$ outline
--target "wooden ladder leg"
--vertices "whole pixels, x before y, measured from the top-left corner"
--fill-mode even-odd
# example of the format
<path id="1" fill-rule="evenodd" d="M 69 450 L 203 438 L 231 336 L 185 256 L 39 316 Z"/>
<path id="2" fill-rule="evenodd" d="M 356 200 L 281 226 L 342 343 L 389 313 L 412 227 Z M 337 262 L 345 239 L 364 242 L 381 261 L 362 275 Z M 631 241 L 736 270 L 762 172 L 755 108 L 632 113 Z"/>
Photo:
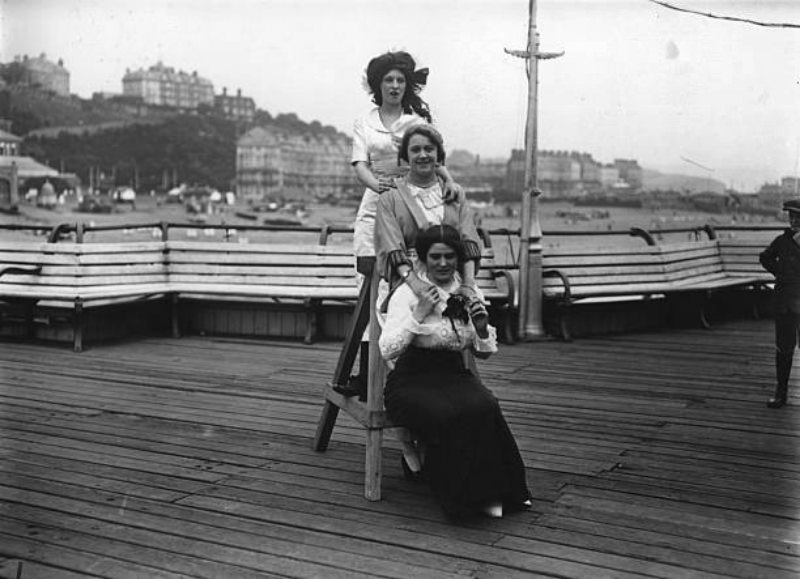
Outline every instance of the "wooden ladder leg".
<path id="1" fill-rule="evenodd" d="M 313 445 L 313 450 L 321 452 L 327 450 L 328 445 L 340 408 L 327 399 L 324 404 L 322 413 L 318 423 L 317 429 Z"/>
<path id="2" fill-rule="evenodd" d="M 365 479 L 364 495 L 367 500 L 374 501 L 379 501 L 381 497 L 382 461 L 382 450 L 383 428 L 367 428 L 366 434 Z"/>
<path id="3" fill-rule="evenodd" d="M 366 276 L 360 290 L 359 297 L 349 324 L 344 345 L 339 357 L 332 381 L 333 384 L 346 384 L 360 346 L 361 340 L 369 319 L 369 307 L 372 283 L 371 273 Z"/>
<path id="4" fill-rule="evenodd" d="M 346 384 L 353 366 L 354 361 L 360 346 L 361 338 L 366 328 L 369 317 L 369 306 L 371 291 L 372 279 L 371 274 L 366 276 L 361 288 L 358 300 L 355 307 L 341 352 L 333 376 L 332 385 L 342 385 Z M 326 451 L 340 410 L 336 404 L 326 398 L 318 424 L 312 448 L 317 451 Z"/>
<path id="5" fill-rule="evenodd" d="M 370 326 L 369 358 L 369 367 L 367 393 L 367 409 L 370 420 L 375 414 L 383 411 L 384 403 L 383 387 L 385 380 L 385 366 L 379 350 L 380 327 L 378 323 L 376 309 L 379 280 L 377 271 L 374 271 L 371 287 L 369 304 Z M 382 427 L 375 428 L 369 423 L 366 430 L 365 487 L 365 498 L 372 501 L 381 500 L 382 456 L 382 449 L 383 431 Z"/>

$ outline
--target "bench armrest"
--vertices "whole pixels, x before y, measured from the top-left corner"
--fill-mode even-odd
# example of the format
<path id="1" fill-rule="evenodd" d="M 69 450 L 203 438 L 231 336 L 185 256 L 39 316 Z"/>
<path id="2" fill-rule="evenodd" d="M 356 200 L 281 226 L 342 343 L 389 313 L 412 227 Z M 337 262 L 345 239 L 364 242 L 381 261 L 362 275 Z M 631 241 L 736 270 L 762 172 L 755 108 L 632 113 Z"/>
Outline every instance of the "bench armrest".
<path id="1" fill-rule="evenodd" d="M 543 277 L 555 277 L 559 278 L 564 287 L 563 301 L 567 302 L 571 301 L 571 285 L 568 276 L 562 272 L 553 268 L 552 270 L 545 270 L 541 273 Z"/>
<path id="2" fill-rule="evenodd" d="M 509 271 L 500 269 L 492 269 L 491 272 L 493 279 L 504 278 L 508 289 L 507 296 L 507 302 L 510 307 L 514 307 L 516 296 L 516 291 L 514 279 Z"/>
<path id="3" fill-rule="evenodd" d="M 19 266 L 15 265 L 13 266 L 0 266 L 0 276 L 7 274 L 32 274 L 36 275 L 41 273 L 42 267 L 41 265 L 35 266 Z"/>

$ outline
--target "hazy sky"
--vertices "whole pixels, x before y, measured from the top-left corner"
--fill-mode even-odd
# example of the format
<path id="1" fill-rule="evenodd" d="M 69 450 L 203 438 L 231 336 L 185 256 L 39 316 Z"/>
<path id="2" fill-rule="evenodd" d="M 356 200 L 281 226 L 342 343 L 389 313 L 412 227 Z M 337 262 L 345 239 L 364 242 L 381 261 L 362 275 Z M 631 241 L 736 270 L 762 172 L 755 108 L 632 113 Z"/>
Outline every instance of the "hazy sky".
<path id="1" fill-rule="evenodd" d="M 317 120 L 349 133 L 354 117 L 371 106 L 361 81 L 368 59 L 388 49 L 406 49 L 431 70 L 424 94 L 450 149 L 463 148 L 486 157 L 508 157 L 512 148 L 522 148 L 528 99 L 524 61 L 505 55 L 503 48 L 525 48 L 528 28 L 528 0 L 0 0 L 0 62 L 25 54 L 63 60 L 71 75 L 71 91 L 86 98 L 96 91 L 121 92 L 125 69 L 147 68 L 157 62 L 209 78 L 218 92 L 240 89 L 271 114 L 294 112 L 305 121 Z M 538 27 L 543 51 L 565 51 L 563 58 L 541 62 L 539 78 L 539 148 L 586 151 L 603 163 L 620 157 L 637 159 L 646 167 L 708 176 L 746 190 L 797 172 L 800 155 L 800 29 L 760 27 L 679 13 L 644 0 L 538 0 Z M 670 0 L 676 6 L 764 21 L 800 24 L 800 0 Z"/>

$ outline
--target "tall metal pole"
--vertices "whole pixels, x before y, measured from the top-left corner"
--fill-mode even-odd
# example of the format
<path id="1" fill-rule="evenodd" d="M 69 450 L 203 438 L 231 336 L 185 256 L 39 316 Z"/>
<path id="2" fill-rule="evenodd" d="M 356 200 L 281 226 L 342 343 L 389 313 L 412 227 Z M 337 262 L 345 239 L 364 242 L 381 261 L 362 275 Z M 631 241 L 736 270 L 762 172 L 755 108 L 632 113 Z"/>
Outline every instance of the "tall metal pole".
<path id="1" fill-rule="evenodd" d="M 538 197 L 541 193 L 537 186 L 538 106 L 537 102 L 538 84 L 538 59 L 550 59 L 563 55 L 563 53 L 540 53 L 538 33 L 536 29 L 536 0 L 529 0 L 529 25 L 527 51 L 505 50 L 510 54 L 527 60 L 528 85 L 528 105 L 526 127 L 524 184 L 522 193 L 521 206 L 519 303 L 518 336 L 520 340 L 532 340 L 545 335 L 542 320 L 542 235 L 538 211 Z"/>

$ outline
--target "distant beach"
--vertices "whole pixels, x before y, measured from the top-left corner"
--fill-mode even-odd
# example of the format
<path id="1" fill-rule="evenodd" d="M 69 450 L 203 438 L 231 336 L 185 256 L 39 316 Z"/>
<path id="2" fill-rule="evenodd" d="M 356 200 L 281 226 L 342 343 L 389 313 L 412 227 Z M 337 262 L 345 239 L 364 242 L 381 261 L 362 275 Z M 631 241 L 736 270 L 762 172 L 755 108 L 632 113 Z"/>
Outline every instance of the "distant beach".
<path id="1" fill-rule="evenodd" d="M 129 230 L 98 233 L 86 241 L 149 239 L 158 232 L 137 229 L 137 225 L 150 225 L 163 221 L 175 223 L 193 223 L 197 228 L 181 229 L 180 235 L 213 241 L 225 235 L 224 230 L 204 229 L 204 225 L 254 226 L 270 222 L 301 221 L 303 225 L 311 227 L 326 225 L 343 228 L 351 227 L 357 208 L 349 206 L 310 203 L 305 205 L 302 220 L 287 212 L 257 213 L 245 205 L 221 206 L 220 211 L 210 214 L 190 214 L 183 205 L 163 203 L 159 198 L 139 195 L 135 209 L 125 204 L 118 205 L 112 214 L 76 212 L 77 202 L 69 201 L 52 209 L 39 208 L 23 202 L 18 215 L 0 214 L 0 224 L 55 226 L 60 223 L 82 223 L 95 226 L 114 225 L 130 226 Z M 545 234 L 549 231 L 626 231 L 633 227 L 643 228 L 655 234 L 660 230 L 698 228 L 708 224 L 714 226 L 741 225 L 778 225 L 782 223 L 776 218 L 738 214 L 720 214 L 659 209 L 620 207 L 576 207 L 568 202 L 539 202 L 538 210 L 541 227 Z M 519 203 L 493 205 L 475 210 L 479 225 L 487 231 L 502 229 L 516 231 L 520 229 Z M 286 236 L 252 232 L 237 232 L 238 242 L 287 242 Z M 332 236 L 330 243 L 350 243 L 349 235 L 340 233 Z M 0 229 L 0 235 L 19 237 L 29 234 Z M 544 239 L 546 244 L 556 245 L 563 242 L 563 238 Z M 297 236 L 299 242 L 313 239 L 312 235 Z"/>

